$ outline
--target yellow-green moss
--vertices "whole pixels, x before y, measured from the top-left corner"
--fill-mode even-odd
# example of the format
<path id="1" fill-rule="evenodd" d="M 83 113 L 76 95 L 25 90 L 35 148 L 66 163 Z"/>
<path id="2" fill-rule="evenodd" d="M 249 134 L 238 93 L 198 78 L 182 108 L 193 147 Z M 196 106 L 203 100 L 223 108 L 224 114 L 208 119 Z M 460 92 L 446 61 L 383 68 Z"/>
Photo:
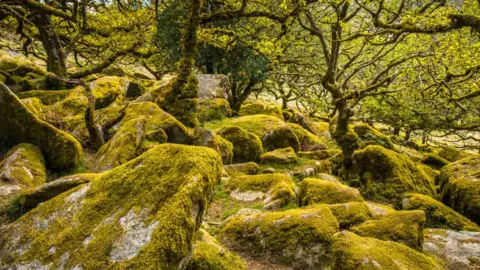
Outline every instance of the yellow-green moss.
<path id="1" fill-rule="evenodd" d="M 226 248 L 222 247 L 218 241 L 205 231 L 200 230 L 198 234 L 200 234 L 195 244 L 193 255 L 186 268 L 188 270 L 246 270 L 247 266 L 243 260 L 236 254 L 228 251 Z"/>
<path id="2" fill-rule="evenodd" d="M 295 163 L 297 162 L 297 157 L 293 148 L 292 147 L 288 147 L 286 148 L 280 149 L 276 149 L 270 152 L 268 152 L 262 155 L 261 158 L 262 163 L 278 163 L 282 164 Z"/>
<path id="3" fill-rule="evenodd" d="M 332 204 L 345 203 L 357 201 L 364 201 L 358 190 L 347 186 L 342 184 L 338 184 L 323 180 L 314 178 L 305 178 L 302 182 L 300 188 L 299 201 L 301 206 L 316 204 L 321 203 Z"/>
<path id="4" fill-rule="evenodd" d="M 384 241 L 373 238 L 365 237 L 361 237 L 353 233 L 347 231 L 343 231 L 335 235 L 332 251 L 335 257 L 335 262 L 331 269 L 346 270 L 365 270 L 370 269 L 407 270 L 440 270 L 445 268 L 441 264 L 434 259 L 415 250 L 401 244 L 389 241 Z"/>
<path id="5" fill-rule="evenodd" d="M 300 125 L 292 123 L 288 123 L 288 124 L 293 132 L 294 132 L 298 139 L 300 144 L 300 150 L 303 151 L 310 151 L 323 150 L 327 148 L 326 145 L 326 141 L 324 140 L 300 126 Z"/>
<path id="6" fill-rule="evenodd" d="M 18 93 L 17 95 L 20 99 L 29 98 L 36 98 L 40 99 L 43 104 L 47 105 L 51 105 L 60 101 L 61 101 L 67 97 L 71 92 L 71 90 L 35 90 L 31 91 L 27 91 Z"/>
<path id="7" fill-rule="evenodd" d="M 424 171 L 420 169 L 406 156 L 380 146 L 368 146 L 362 150 L 356 151 L 353 156 L 354 164 L 357 172 L 361 178 L 362 186 L 361 191 L 363 196 L 367 199 L 384 203 L 391 203 L 399 207 L 403 198 L 403 194 L 407 192 L 415 192 L 434 196 L 436 192 L 435 183 Z"/>
<path id="8" fill-rule="evenodd" d="M 261 114 L 274 116 L 283 120 L 283 116 L 281 108 L 276 105 L 275 103 L 261 100 L 246 100 L 242 105 L 240 109 L 239 114 L 241 116 Z"/>
<path id="9" fill-rule="evenodd" d="M 259 165 L 254 162 L 249 162 L 245 163 L 242 163 L 230 165 L 223 166 L 223 168 L 229 176 L 233 176 L 242 174 L 249 175 L 254 175 L 258 173 L 260 168 Z"/>
<path id="10" fill-rule="evenodd" d="M 298 154 L 298 156 L 307 158 L 311 159 L 322 160 L 330 158 L 340 154 L 341 156 L 342 151 L 338 149 L 327 149 L 327 150 L 307 151 L 300 151 L 296 154 Z"/>
<path id="11" fill-rule="evenodd" d="M 82 185 L 58 196 L 40 205 L 6 228 L 0 248 L 0 259 L 3 264 L 14 268 L 21 263 L 25 264 L 37 261 L 41 265 L 49 265 L 54 269 L 62 265 L 62 255 L 69 253 L 63 267 L 70 269 L 79 264 L 83 269 L 177 269 L 190 253 L 194 238 L 195 231 L 200 227 L 207 204 L 212 195 L 214 187 L 220 177 L 221 167 L 221 160 L 216 152 L 208 148 L 168 144 L 163 144 L 145 153 L 139 157 L 108 172 L 86 185 Z M 129 237 L 144 239 L 142 245 L 126 256 L 116 256 L 116 260 L 112 259 L 113 253 L 136 246 L 126 240 Z M 151 235 L 145 238 L 142 232 L 148 229 Z M 24 250 L 21 255 L 14 250 L 14 246 Z M 135 221 L 128 221 L 133 217 Z M 13 245 L 15 241 L 19 246 Z"/>
<path id="12" fill-rule="evenodd" d="M 350 230 L 358 235 L 368 237 L 373 237 L 382 240 L 389 240 L 401 243 L 418 250 L 422 250 L 423 236 L 423 231 L 426 220 L 425 213 L 420 210 L 413 210 L 411 211 L 396 211 L 387 215 L 380 219 L 367 221 L 359 225 L 351 227 Z"/>
<path id="13" fill-rule="evenodd" d="M 426 228 L 448 228 L 459 231 L 480 231 L 480 227 L 468 219 L 442 203 L 428 196 L 420 194 L 407 194 L 403 200 L 402 205 L 404 210 L 411 210 L 415 209 L 422 210 L 426 213 Z"/>
<path id="14" fill-rule="evenodd" d="M 382 146 L 388 149 L 393 149 L 393 144 L 390 139 L 389 137 L 372 127 L 367 124 L 358 124 L 353 127 L 354 130 L 358 135 L 360 142 L 365 142 L 367 146 L 368 145 L 375 144 Z"/>
<path id="15" fill-rule="evenodd" d="M 279 212 L 267 213 L 262 213 L 250 215 L 242 215 L 232 218 L 222 230 L 220 234 L 220 238 L 223 243 L 235 250 L 247 253 L 251 256 L 255 257 L 259 257 L 266 261 L 285 264 L 300 269 L 324 269 L 330 262 L 332 258 L 328 252 L 334 235 L 339 229 L 338 223 L 328 207 L 324 205 L 318 205 L 317 207 L 309 209 L 296 209 Z"/>
<path id="16" fill-rule="evenodd" d="M 258 136 L 239 127 L 233 126 L 223 128 L 218 131 L 218 135 L 219 135 L 227 140 L 232 143 L 233 147 L 233 162 L 235 163 L 253 161 L 260 161 L 261 156 L 263 152 L 263 148 L 262 143 Z"/>
<path id="17" fill-rule="evenodd" d="M 469 156 L 470 156 L 470 154 L 463 151 L 461 151 L 456 148 L 452 146 L 446 146 L 441 149 L 440 150 L 438 153 L 439 156 L 451 162 L 453 162 Z"/>
<path id="18" fill-rule="evenodd" d="M 442 202 L 456 211 L 480 225 L 480 154 L 461 159 L 442 168 L 439 178 L 440 189 Z"/>
<path id="19" fill-rule="evenodd" d="M 340 225 L 340 228 L 347 228 L 353 225 L 359 224 L 372 219 L 372 213 L 369 208 L 365 202 L 348 202 L 350 203 L 336 204 L 328 205 L 333 214 L 337 219 Z"/>
<path id="20" fill-rule="evenodd" d="M 450 163 L 451 162 L 435 153 L 427 153 L 422 160 L 422 163 L 430 165 L 436 168 L 440 168 Z"/>
<path id="21" fill-rule="evenodd" d="M 83 154 L 81 144 L 70 135 L 37 118 L 5 85 L 0 84 L 0 116 L 0 141 L 2 141 L 3 147 L 12 146 L 21 142 L 28 142 L 38 146 L 42 149 L 47 165 L 51 169 L 58 171 L 72 169 L 78 165 Z"/>
<path id="22" fill-rule="evenodd" d="M 218 135 L 216 135 L 214 131 L 205 128 L 197 127 L 194 133 L 194 145 L 208 147 L 214 149 L 222 158 L 223 164 L 231 164 L 233 156 L 233 144 L 229 141 L 225 139 Z"/>
<path id="23" fill-rule="evenodd" d="M 264 150 L 269 151 L 280 148 L 292 147 L 296 152 L 301 148 L 297 137 L 295 134 L 287 124 L 277 117 L 265 115 L 249 115 L 236 118 L 230 118 L 219 121 L 209 122 L 204 125 L 207 127 L 216 130 L 224 127 L 233 126 L 237 126 L 256 135 L 261 139 Z"/>
<path id="24" fill-rule="evenodd" d="M 213 99 L 209 99 L 205 100 L 199 102 L 197 106 L 197 114 L 198 118 L 201 123 L 216 120 L 220 120 L 231 116 L 231 109 L 229 104 L 226 99 L 218 98 Z"/>
<path id="25" fill-rule="evenodd" d="M 40 100 L 40 99 L 31 97 L 33 98 L 26 98 L 21 100 L 24 105 L 34 114 L 41 119 L 45 119 L 46 108 L 45 107 Z"/>

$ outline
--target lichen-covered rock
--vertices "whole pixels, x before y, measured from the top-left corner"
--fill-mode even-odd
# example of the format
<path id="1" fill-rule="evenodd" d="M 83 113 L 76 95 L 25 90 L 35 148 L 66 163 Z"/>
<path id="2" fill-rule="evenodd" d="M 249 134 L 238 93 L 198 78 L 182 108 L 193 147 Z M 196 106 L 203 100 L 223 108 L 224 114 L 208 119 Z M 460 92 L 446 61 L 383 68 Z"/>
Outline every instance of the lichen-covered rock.
<path id="1" fill-rule="evenodd" d="M 480 225 L 480 155 L 477 154 L 454 162 L 442 168 L 439 178 L 440 189 L 442 202 L 456 211 L 462 214 L 476 223 Z"/>
<path id="2" fill-rule="evenodd" d="M 16 146 L 9 151 L 0 163 L 0 200 L 9 197 L 13 194 L 17 193 L 22 190 L 31 189 L 44 184 L 46 181 L 46 175 L 45 162 L 40 148 L 30 144 L 23 143 Z"/>
<path id="3" fill-rule="evenodd" d="M 71 90 L 54 90 L 56 91 L 50 90 L 34 90 L 30 91 L 26 91 L 18 93 L 17 95 L 20 99 L 31 98 L 37 98 L 45 105 L 51 105 L 60 101 L 66 98 L 71 92 Z"/>
<path id="4" fill-rule="evenodd" d="M 214 238 L 207 232 L 200 229 L 198 238 L 195 243 L 193 255 L 186 268 L 188 270 L 246 270 L 247 267 L 244 261 L 237 255 L 229 251 L 225 248 Z"/>
<path id="5" fill-rule="evenodd" d="M 15 269 L 116 269 L 120 268 L 141 269 L 180 269 L 186 266 L 191 252 L 195 232 L 200 227 L 206 207 L 215 186 L 220 177 L 221 167 L 221 160 L 216 152 L 208 148 L 168 144 L 163 144 L 145 153 L 139 157 L 102 175 L 96 179 L 64 193 L 40 205 L 1 231 L 0 258 L 4 267 Z"/>
<path id="6" fill-rule="evenodd" d="M 291 115 L 288 119 L 284 119 L 287 121 L 299 125 L 306 130 L 316 135 L 316 136 L 323 137 L 322 130 L 318 128 L 314 121 L 312 121 L 308 115 L 297 111 L 292 110 Z"/>
<path id="7" fill-rule="evenodd" d="M 341 228 L 343 229 L 348 228 L 353 225 L 359 224 L 364 222 L 373 218 L 372 213 L 368 206 L 365 202 L 351 202 L 347 203 L 339 204 L 334 204 L 328 205 L 333 214 L 337 219 Z"/>
<path id="8" fill-rule="evenodd" d="M 423 245 L 423 251 L 424 253 L 438 258 L 446 262 L 446 269 L 453 270 L 461 269 L 466 270 L 474 270 L 480 268 L 480 232 L 469 232 L 463 231 L 457 232 L 449 230 L 437 229 L 428 229 L 424 231 L 425 239 Z"/>
<path id="9" fill-rule="evenodd" d="M 295 202 L 296 200 L 295 185 L 293 181 L 289 176 L 283 174 L 275 173 L 273 174 L 247 175 L 233 177 L 226 186 L 227 191 L 230 191 L 231 197 L 237 200 L 250 202 L 258 200 L 263 200 L 265 210 L 266 209 L 277 209 L 291 202 Z"/>
<path id="10" fill-rule="evenodd" d="M 258 136 L 239 127 L 233 126 L 223 128 L 218 131 L 218 135 L 224 138 L 233 144 L 233 162 L 235 163 L 253 161 L 259 162 L 263 151 L 262 141 L 258 137 Z"/>
<path id="11" fill-rule="evenodd" d="M 339 229 L 338 222 L 326 205 L 321 205 L 310 209 L 297 209 L 280 212 L 254 214 L 252 215 L 243 215 L 232 218 L 222 230 L 220 234 L 220 238 L 223 243 L 234 250 L 246 253 L 253 257 L 259 257 L 266 261 L 284 264 L 299 269 L 325 269 L 331 262 L 332 258 L 328 252 L 334 235 Z"/>
<path id="12" fill-rule="evenodd" d="M 388 149 L 393 149 L 394 147 L 389 137 L 372 127 L 367 124 L 358 124 L 353 127 L 354 131 L 358 134 L 358 138 L 360 142 L 366 144 L 364 145 L 376 144 L 384 147 Z"/>
<path id="13" fill-rule="evenodd" d="M 410 211 L 396 211 L 380 219 L 367 221 L 361 224 L 351 227 L 350 230 L 358 235 L 368 237 L 373 237 L 382 240 L 389 240 L 401 243 L 418 250 L 422 250 L 423 236 L 423 231 L 426 220 L 425 213 L 420 210 L 414 210 Z"/>
<path id="14" fill-rule="evenodd" d="M 449 164 L 451 162 L 446 159 L 442 157 L 435 153 L 427 153 L 424 157 L 421 162 L 425 164 L 430 165 L 436 168 L 441 168 L 444 166 Z"/>
<path id="15" fill-rule="evenodd" d="M 229 102 L 225 99 L 221 98 L 217 98 L 215 99 L 210 99 L 204 100 L 199 102 L 197 106 L 197 115 L 200 122 L 204 122 L 223 119 L 227 117 L 230 117 L 232 113 Z"/>
<path id="16" fill-rule="evenodd" d="M 51 199 L 60 194 L 78 186 L 89 182 L 95 179 L 100 176 L 100 174 L 90 173 L 85 173 L 83 174 L 77 174 L 63 177 L 47 183 L 34 189 L 21 194 L 17 200 L 22 209 L 22 213 L 28 211 L 34 208 L 41 203 L 43 203 Z"/>
<path id="17" fill-rule="evenodd" d="M 18 143 L 25 142 L 31 143 L 40 147 L 46 160 L 47 165 L 52 169 L 61 171 L 71 169 L 78 165 L 83 154 L 82 148 L 79 142 L 70 135 L 37 118 L 4 84 L 0 84 L 0 122 L 0 140 L 4 147 L 13 146 Z"/>
<path id="18" fill-rule="evenodd" d="M 373 145 L 355 152 L 352 158 L 357 172 L 363 185 L 361 189 L 362 195 L 367 199 L 378 202 L 391 203 L 399 207 L 403 198 L 403 194 L 407 192 L 414 192 L 434 196 L 436 191 L 434 180 L 415 164 L 408 157 L 385 148 Z"/>
<path id="19" fill-rule="evenodd" d="M 405 210 L 415 210 L 413 209 L 423 210 L 426 214 L 426 228 L 448 228 L 459 231 L 480 231 L 480 227 L 468 219 L 442 203 L 428 196 L 420 194 L 407 194 L 402 201 L 402 208 Z"/>
<path id="20" fill-rule="evenodd" d="M 296 163 L 297 161 L 297 157 L 293 148 L 292 147 L 288 147 L 286 148 L 280 149 L 276 149 L 272 151 L 266 153 L 261 156 L 261 162 L 264 163 L 278 163 L 283 164 Z"/>
<path id="21" fill-rule="evenodd" d="M 318 173 L 315 177 L 315 178 L 320 179 L 324 181 L 325 181 L 337 184 L 342 184 L 342 183 L 339 178 L 330 174 L 324 173 Z"/>
<path id="22" fill-rule="evenodd" d="M 232 176 L 241 174 L 250 175 L 254 175 L 258 173 L 260 169 L 259 165 L 257 163 L 253 162 L 249 162 L 245 163 L 241 163 L 223 166 L 223 168 L 229 176 Z"/>
<path id="23" fill-rule="evenodd" d="M 217 98 L 221 98 L 226 99 L 228 91 L 230 84 L 229 78 L 225 75 L 221 74 L 201 74 L 197 76 L 199 84 L 199 92 L 198 96 L 200 101 Z"/>
<path id="24" fill-rule="evenodd" d="M 375 269 L 404 270 L 439 270 L 444 269 L 443 265 L 434 259 L 404 245 L 389 241 L 384 241 L 368 237 L 362 237 L 347 231 L 343 231 L 335 235 L 332 251 L 335 257 L 335 262 L 332 269 L 358 270 Z"/>
<path id="25" fill-rule="evenodd" d="M 228 164 L 232 163 L 233 153 L 233 144 L 229 141 L 214 133 L 214 131 L 209 129 L 199 127 L 195 129 L 194 141 L 194 145 L 208 147 L 214 149 L 222 158 L 223 164 Z"/>
<path id="26" fill-rule="evenodd" d="M 225 119 L 221 121 L 211 122 L 206 125 L 208 128 L 217 129 L 229 126 L 237 126 L 256 135 L 261 139 L 264 150 L 269 151 L 280 148 L 292 147 L 296 152 L 301 148 L 297 137 L 288 125 L 280 119 L 276 117 L 267 115 L 249 115 L 236 118 Z"/>
<path id="27" fill-rule="evenodd" d="M 298 139 L 300 144 L 300 150 L 303 151 L 309 151 L 324 150 L 327 148 L 326 143 L 326 141 L 321 139 L 321 138 L 310 132 L 299 125 L 292 123 L 288 123 L 288 124 L 293 132 L 294 132 Z"/>
<path id="28" fill-rule="evenodd" d="M 325 149 L 327 150 L 307 151 L 300 151 L 296 154 L 298 154 L 298 156 L 307 158 L 311 159 L 322 160 L 326 159 L 331 158 L 337 155 L 342 154 L 342 151 L 338 149 Z"/>
<path id="29" fill-rule="evenodd" d="M 466 152 L 462 151 L 461 151 L 456 148 L 452 146 L 444 146 L 446 147 L 442 147 L 438 153 L 439 156 L 451 162 L 453 162 L 469 156 L 472 155 Z"/>
<path id="30" fill-rule="evenodd" d="M 254 115 L 258 114 L 267 115 L 273 116 L 283 120 L 283 116 L 281 108 L 277 106 L 274 102 L 270 102 L 261 100 L 246 100 L 242 105 L 239 112 L 239 115 L 243 116 L 250 115 Z"/>
<path id="31" fill-rule="evenodd" d="M 359 202 L 364 201 L 358 190 L 347 186 L 342 184 L 338 184 L 323 180 L 315 178 L 305 178 L 302 182 L 300 187 L 299 202 L 302 206 L 322 203 L 331 204 L 354 202 L 356 201 Z"/>
<path id="32" fill-rule="evenodd" d="M 379 219 L 384 217 L 396 211 L 392 206 L 378 203 L 368 201 L 364 202 L 366 203 L 372 214 L 372 217 L 375 219 Z"/>

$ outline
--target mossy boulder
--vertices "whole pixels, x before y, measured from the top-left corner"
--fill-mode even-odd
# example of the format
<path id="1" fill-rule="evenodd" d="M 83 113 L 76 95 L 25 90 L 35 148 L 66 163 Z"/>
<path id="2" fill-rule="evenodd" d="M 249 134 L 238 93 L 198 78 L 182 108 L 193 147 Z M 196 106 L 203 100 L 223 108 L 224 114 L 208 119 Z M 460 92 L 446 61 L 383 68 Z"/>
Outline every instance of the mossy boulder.
<path id="1" fill-rule="evenodd" d="M 283 174 L 275 173 L 271 174 L 247 175 L 232 177 L 226 186 L 226 190 L 230 192 L 231 197 L 239 201 L 244 201 L 251 202 L 259 200 L 263 200 L 264 208 L 267 209 L 277 209 L 296 201 L 295 185 L 291 177 Z"/>
<path id="2" fill-rule="evenodd" d="M 14 147 L 7 153 L 2 161 L 0 161 L 0 200 L 10 196 L 23 190 L 32 189 L 46 183 L 46 175 L 45 162 L 40 148 L 31 144 L 23 143 Z"/>
<path id="3" fill-rule="evenodd" d="M 337 155 L 341 155 L 342 153 L 343 152 L 339 149 L 325 149 L 327 150 L 307 151 L 299 151 L 297 154 L 298 156 L 310 159 L 322 160 L 331 158 Z"/>
<path id="4" fill-rule="evenodd" d="M 453 270 L 461 269 L 464 270 L 476 270 L 480 268 L 480 232 L 472 232 L 462 231 L 458 232 L 450 230 L 438 229 L 428 229 L 424 231 L 425 238 L 423 246 L 423 252 L 428 255 L 436 257 L 445 262 L 446 269 Z"/>
<path id="5" fill-rule="evenodd" d="M 440 149 L 438 153 L 439 156 L 451 162 L 453 162 L 469 156 L 472 155 L 466 152 L 462 151 L 461 151 L 456 148 L 452 146 L 445 146 Z"/>
<path id="6" fill-rule="evenodd" d="M 367 124 L 358 124 L 353 127 L 354 132 L 358 134 L 358 138 L 361 144 L 368 145 L 374 144 L 382 146 L 388 149 L 393 149 L 394 146 L 392 142 L 389 137 L 372 127 Z"/>
<path id="7" fill-rule="evenodd" d="M 293 148 L 292 147 L 289 147 L 281 149 L 276 149 L 272 151 L 266 153 L 261 156 L 261 162 L 265 164 L 268 163 L 277 163 L 283 164 L 296 163 L 297 161 L 297 157 Z"/>
<path id="8" fill-rule="evenodd" d="M 425 164 L 433 166 L 435 168 L 441 168 L 444 166 L 449 164 L 451 162 L 446 159 L 440 156 L 436 153 L 426 153 L 424 157 L 421 162 Z"/>
<path id="9" fill-rule="evenodd" d="M 428 196 L 420 194 L 407 194 L 402 201 L 402 206 L 404 210 L 415 210 L 413 209 L 423 210 L 426 214 L 426 228 L 443 228 L 448 229 L 448 228 L 459 231 L 480 231 L 480 227 L 468 219 L 442 203 Z"/>
<path id="10" fill-rule="evenodd" d="M 233 144 L 229 141 L 216 134 L 214 131 L 209 129 L 199 127 L 195 129 L 194 140 L 194 145 L 208 147 L 214 149 L 222 158 L 223 164 L 231 164 L 233 156 Z"/>
<path id="11" fill-rule="evenodd" d="M 342 184 L 338 184 L 323 180 L 315 178 L 305 178 L 302 182 L 300 188 L 299 201 L 302 206 L 322 203 L 331 204 L 345 203 L 358 201 L 364 201 L 358 190 L 347 186 Z"/>
<path id="12" fill-rule="evenodd" d="M 218 131 L 218 135 L 224 138 L 233 144 L 233 162 L 238 163 L 252 161 L 259 162 L 263 151 L 262 141 L 258 137 L 258 136 L 239 127 L 233 126 L 223 128 Z"/>
<path id="13" fill-rule="evenodd" d="M 310 119 L 310 118 L 307 114 L 299 112 L 300 111 L 291 110 L 291 115 L 288 119 L 284 119 L 289 122 L 300 125 L 301 127 L 315 135 L 321 137 L 323 137 L 322 130 L 318 128 L 314 121 Z M 285 112 L 284 110 L 284 114 L 285 116 Z"/>
<path id="14" fill-rule="evenodd" d="M 140 96 L 146 92 L 146 88 L 145 87 L 142 83 L 134 81 L 128 81 L 126 85 L 126 92 L 125 96 L 128 98 L 135 98 Z"/>
<path id="15" fill-rule="evenodd" d="M 221 98 L 226 99 L 227 97 L 228 90 L 230 86 L 230 81 L 227 75 L 220 74 L 199 74 L 197 76 L 199 84 L 199 92 L 198 96 L 200 101 L 210 99 Z"/>
<path id="16" fill-rule="evenodd" d="M 198 119 L 201 123 L 216 120 L 220 120 L 231 116 L 232 113 L 229 102 L 225 99 L 221 98 L 217 98 L 215 99 L 210 99 L 204 100 L 199 102 L 197 106 L 197 111 Z"/>
<path id="17" fill-rule="evenodd" d="M 365 202 L 348 202 L 350 203 L 334 204 L 328 205 L 333 214 L 337 219 L 341 228 L 343 229 L 348 228 L 353 225 L 359 224 L 372 219 L 373 216 L 368 206 Z"/>
<path id="18" fill-rule="evenodd" d="M 261 114 L 264 115 L 268 115 L 276 117 L 283 120 L 283 116 L 281 108 L 276 104 L 274 102 L 270 102 L 261 100 L 255 100 L 251 99 L 253 100 L 248 100 L 243 103 L 240 109 L 239 114 L 241 116 Z"/>
<path id="19" fill-rule="evenodd" d="M 439 180 L 442 202 L 456 211 L 480 225 L 480 155 L 478 154 L 454 162 L 442 168 L 439 176 Z"/>
<path id="20" fill-rule="evenodd" d="M 390 241 L 383 241 L 378 239 L 367 237 L 362 237 L 347 231 L 343 231 L 335 235 L 332 251 L 334 254 L 335 262 L 331 269 L 359 270 L 374 269 L 405 270 L 439 270 L 444 269 L 443 265 L 435 259 L 421 253 L 404 245 Z"/>
<path id="21" fill-rule="evenodd" d="M 221 160 L 216 152 L 208 148 L 169 144 L 163 144 L 145 153 L 139 157 L 108 172 L 87 184 L 83 184 L 40 205 L 2 230 L 2 241 L 0 245 L 0 259 L 6 268 L 42 269 L 46 268 L 107 269 L 123 268 L 138 269 L 178 269 L 185 266 L 191 253 L 195 233 L 199 228 L 215 185 L 220 178 Z"/>
<path id="22" fill-rule="evenodd" d="M 26 99 L 22 99 L 21 101 L 30 111 L 38 117 L 43 120 L 45 118 L 47 111 L 47 110 L 43 103 L 37 98 L 24 98 Z"/>
<path id="23" fill-rule="evenodd" d="M 45 105 L 50 105 L 60 101 L 64 99 L 70 93 L 69 90 L 54 90 L 56 91 L 48 90 L 33 90 L 29 91 L 24 91 L 17 94 L 20 99 L 26 98 L 33 97 L 39 98 Z"/>
<path id="24" fill-rule="evenodd" d="M 198 233 L 197 239 L 195 243 L 193 255 L 186 268 L 188 270 L 246 270 L 247 268 L 246 264 L 239 256 L 234 253 L 230 252 L 225 248 L 213 237 L 206 231 L 201 229 Z"/>
<path id="25" fill-rule="evenodd" d="M 365 202 L 372 214 L 373 219 L 379 219 L 384 217 L 396 211 L 393 207 L 394 206 L 378 203 L 373 202 L 369 201 L 367 201 Z"/>
<path id="26" fill-rule="evenodd" d="M 351 227 L 350 230 L 358 235 L 368 237 L 373 237 L 382 240 L 389 240 L 401 243 L 418 250 L 422 250 L 423 236 L 423 231 L 426 220 L 425 213 L 420 210 L 413 210 L 411 211 L 396 211 L 387 215 L 381 219 L 371 220 L 355 226 Z"/>
<path id="27" fill-rule="evenodd" d="M 288 123 L 288 124 L 293 132 L 294 132 L 298 139 L 300 144 L 300 150 L 303 151 L 309 151 L 324 150 L 328 147 L 326 145 L 326 141 L 317 136 L 299 125 L 291 123 Z"/>
<path id="28" fill-rule="evenodd" d="M 288 124 L 276 117 L 267 115 L 249 115 L 236 118 L 224 119 L 225 120 L 207 123 L 206 127 L 216 130 L 224 127 L 233 126 L 237 126 L 256 135 L 261 139 L 264 151 L 269 151 L 280 148 L 292 147 L 295 151 L 299 151 L 300 147 L 299 140 Z"/>
<path id="29" fill-rule="evenodd" d="M 82 148 L 79 142 L 70 135 L 37 118 L 4 84 L 0 84 L 0 116 L 0 137 L 1 147 L 8 147 L 23 142 L 31 143 L 41 148 L 45 158 L 47 166 L 51 169 L 59 171 L 71 169 L 77 167 L 83 154 Z"/>
<path id="30" fill-rule="evenodd" d="M 404 195 L 407 192 L 414 192 L 434 196 L 436 192 L 434 180 L 431 178 L 409 158 L 392 150 L 386 149 L 380 146 L 373 145 L 355 152 L 352 158 L 354 163 L 355 168 L 360 177 L 362 184 L 361 192 L 366 199 L 384 203 L 392 203 L 399 208 Z"/>
<path id="31" fill-rule="evenodd" d="M 223 168 L 229 176 L 240 175 L 242 174 L 247 175 L 254 175 L 258 173 L 260 169 L 260 167 L 257 163 L 253 162 L 249 162 L 245 163 L 241 163 L 223 166 Z"/>
<path id="32" fill-rule="evenodd" d="M 328 252 L 333 239 L 333 235 L 340 229 L 337 221 L 330 210 L 326 205 L 321 205 L 310 209 L 297 209 L 280 212 L 266 213 L 262 213 L 250 215 L 243 215 L 232 218 L 220 232 L 220 238 L 223 243 L 234 250 L 245 253 L 253 257 L 261 258 L 266 261 L 283 264 L 298 269 L 324 269 L 331 263 L 332 258 Z"/>

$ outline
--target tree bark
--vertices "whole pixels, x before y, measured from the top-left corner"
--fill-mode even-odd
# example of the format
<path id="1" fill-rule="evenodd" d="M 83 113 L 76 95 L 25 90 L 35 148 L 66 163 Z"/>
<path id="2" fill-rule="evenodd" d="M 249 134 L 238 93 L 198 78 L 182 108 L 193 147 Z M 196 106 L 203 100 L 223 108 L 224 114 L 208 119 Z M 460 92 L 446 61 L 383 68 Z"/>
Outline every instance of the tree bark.
<path id="1" fill-rule="evenodd" d="M 405 133 L 405 141 L 408 141 L 410 138 L 411 134 L 411 130 L 406 130 Z"/>
<path id="2" fill-rule="evenodd" d="M 62 48 L 62 45 L 58 36 L 51 21 L 51 16 L 40 11 L 35 11 L 31 15 L 30 19 L 39 31 L 39 35 L 43 46 L 47 55 L 47 71 L 55 74 L 61 77 L 66 77 L 67 73 L 65 58 Z M 49 78 L 48 79 L 49 88 L 58 89 L 66 88 L 65 82 Z"/>
<path id="3" fill-rule="evenodd" d="M 393 130 L 393 135 L 398 136 L 400 133 L 400 128 L 395 126 Z"/>
<path id="4" fill-rule="evenodd" d="M 335 130 L 332 136 L 342 149 L 343 157 L 343 165 L 348 178 L 349 172 L 352 168 L 353 163 L 352 158 L 354 151 L 359 147 L 357 134 L 352 130 L 349 129 L 349 121 L 353 114 L 346 101 L 339 101 L 336 105 L 337 113 L 337 117 Z"/>
<path id="5" fill-rule="evenodd" d="M 88 102 L 88 107 L 85 113 L 85 121 L 86 125 L 89 135 L 90 142 L 95 150 L 98 150 L 105 142 L 103 136 L 102 127 L 95 123 L 94 117 L 95 109 L 95 99 L 91 90 L 90 85 L 87 81 L 84 85 L 87 98 Z"/>

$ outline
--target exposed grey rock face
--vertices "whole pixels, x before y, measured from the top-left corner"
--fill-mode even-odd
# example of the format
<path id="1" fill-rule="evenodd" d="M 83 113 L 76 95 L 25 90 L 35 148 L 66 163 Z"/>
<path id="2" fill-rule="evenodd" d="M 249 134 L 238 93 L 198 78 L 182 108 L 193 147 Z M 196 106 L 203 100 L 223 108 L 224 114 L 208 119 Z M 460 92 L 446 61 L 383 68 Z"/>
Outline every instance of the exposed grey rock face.
<path id="1" fill-rule="evenodd" d="M 200 89 L 199 93 L 199 97 L 198 97 L 200 101 L 209 99 L 218 98 L 222 98 L 227 99 L 227 92 L 229 88 L 229 80 L 226 75 L 218 74 L 203 74 L 196 76 L 198 77 Z"/>
<path id="2" fill-rule="evenodd" d="M 480 269 L 480 232 L 456 231 L 440 229 L 428 229 L 424 231 L 425 237 L 423 248 L 424 253 L 440 258 L 446 262 L 447 269 Z"/>

